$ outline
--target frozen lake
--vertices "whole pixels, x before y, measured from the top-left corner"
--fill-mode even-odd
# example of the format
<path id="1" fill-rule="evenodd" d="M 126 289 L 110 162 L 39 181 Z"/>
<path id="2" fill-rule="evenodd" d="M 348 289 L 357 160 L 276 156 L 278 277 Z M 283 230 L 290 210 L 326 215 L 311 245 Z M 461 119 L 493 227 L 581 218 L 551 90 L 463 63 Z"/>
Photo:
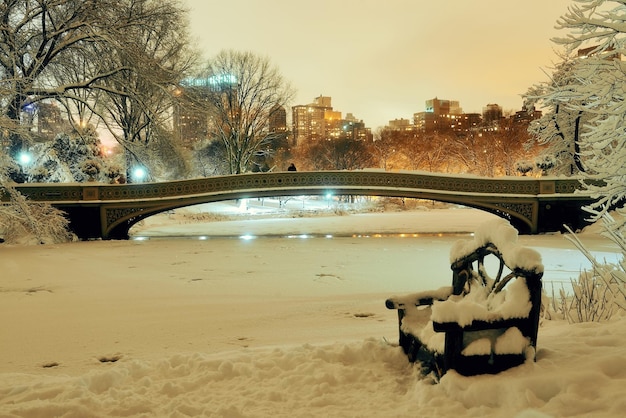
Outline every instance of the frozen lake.
<path id="1" fill-rule="evenodd" d="M 130 231 L 136 239 L 188 239 L 209 240 L 220 246 L 231 240 L 245 241 L 247 246 L 260 252 L 266 251 L 268 246 L 278 249 L 297 245 L 314 253 L 320 248 L 330 252 L 343 252 L 346 259 L 359 259 L 359 252 L 384 255 L 385 260 L 380 275 L 385 277 L 380 286 L 374 285 L 377 291 L 414 291 L 438 287 L 449 280 L 449 273 L 446 269 L 450 248 L 455 241 L 470 236 L 477 226 L 496 215 L 470 208 L 462 208 L 355 214 L 339 216 L 304 216 L 300 213 L 285 211 L 282 216 L 262 216 L 276 211 L 278 204 L 267 198 L 262 206 L 255 201 L 246 205 L 245 212 L 253 215 L 241 220 L 209 221 L 191 221 L 187 218 L 174 215 L 159 215 L 148 219 L 140 227 Z M 579 275 L 582 270 L 590 268 L 591 264 L 562 233 L 519 236 L 520 243 L 537 250 L 542 255 L 544 266 L 544 286 L 549 293 L 553 284 L 557 289 Z M 598 260 L 617 262 L 620 256 L 618 249 L 613 243 L 592 232 L 579 235 Z M 184 210 L 189 212 L 230 214 L 242 212 L 241 206 L 226 202 L 206 205 Z M 304 204 L 291 200 L 292 209 Z M 327 204 L 321 202 L 321 210 Z M 395 266 L 390 273 L 389 265 Z M 378 268 L 375 262 L 371 269 Z"/>

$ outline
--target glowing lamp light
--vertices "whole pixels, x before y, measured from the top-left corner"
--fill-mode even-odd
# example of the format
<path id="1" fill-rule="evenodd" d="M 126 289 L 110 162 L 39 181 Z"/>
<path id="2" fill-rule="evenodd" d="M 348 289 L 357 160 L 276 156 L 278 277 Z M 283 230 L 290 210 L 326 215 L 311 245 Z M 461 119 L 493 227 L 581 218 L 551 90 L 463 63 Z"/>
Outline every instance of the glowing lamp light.
<path id="1" fill-rule="evenodd" d="M 142 167 L 136 167 L 132 172 L 132 177 L 134 181 L 140 182 L 144 180 L 147 176 L 147 171 Z"/>
<path id="2" fill-rule="evenodd" d="M 20 165 L 28 165 L 32 161 L 32 157 L 29 153 L 25 152 L 21 152 L 18 156 L 18 161 Z"/>

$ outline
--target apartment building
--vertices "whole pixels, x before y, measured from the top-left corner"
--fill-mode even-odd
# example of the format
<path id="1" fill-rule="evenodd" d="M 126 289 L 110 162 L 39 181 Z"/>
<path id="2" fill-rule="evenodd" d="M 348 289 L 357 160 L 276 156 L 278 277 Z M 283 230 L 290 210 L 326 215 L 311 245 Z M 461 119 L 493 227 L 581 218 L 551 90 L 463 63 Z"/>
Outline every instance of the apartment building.
<path id="1" fill-rule="evenodd" d="M 356 118 L 353 114 L 349 113 L 344 117 L 342 117 L 342 112 L 334 110 L 331 103 L 332 101 L 331 97 L 320 95 L 307 105 L 297 105 L 292 107 L 292 126 L 295 145 L 299 145 L 308 141 L 337 139 L 346 138 L 357 140 L 371 139 L 371 130 L 365 126 L 364 122 Z"/>

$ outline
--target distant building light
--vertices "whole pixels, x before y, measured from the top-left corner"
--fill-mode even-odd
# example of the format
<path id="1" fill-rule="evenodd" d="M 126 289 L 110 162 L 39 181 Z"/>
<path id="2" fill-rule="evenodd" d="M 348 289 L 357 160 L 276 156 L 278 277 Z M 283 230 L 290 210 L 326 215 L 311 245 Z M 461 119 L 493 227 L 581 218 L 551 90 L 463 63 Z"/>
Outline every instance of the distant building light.
<path id="1" fill-rule="evenodd" d="M 231 74 L 222 74 L 218 75 L 214 75 L 204 78 L 186 78 L 180 83 L 185 86 L 192 87 L 212 87 L 233 85 L 237 84 L 238 81 L 236 76 Z"/>
<path id="2" fill-rule="evenodd" d="M 208 82 L 212 85 L 232 85 L 237 83 L 237 77 L 231 74 L 222 74 L 220 75 L 215 75 L 211 76 L 208 78 Z"/>

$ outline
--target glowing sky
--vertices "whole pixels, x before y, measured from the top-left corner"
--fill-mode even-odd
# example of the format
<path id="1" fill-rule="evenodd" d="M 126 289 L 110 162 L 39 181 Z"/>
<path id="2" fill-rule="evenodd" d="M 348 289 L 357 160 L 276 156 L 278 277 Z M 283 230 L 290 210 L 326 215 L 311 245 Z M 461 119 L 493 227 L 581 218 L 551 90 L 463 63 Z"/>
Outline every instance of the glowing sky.
<path id="1" fill-rule="evenodd" d="M 487 103 L 498 103 L 505 111 L 518 110 L 522 107 L 521 95 L 533 84 L 547 79 L 546 74 L 558 59 L 551 37 L 567 35 L 554 29 L 557 19 L 566 12 L 572 0 L 315 0 L 230 0 L 226 1 L 182 0 L 190 12 L 191 35 L 207 59 L 223 49 L 250 51 L 268 57 L 297 91 L 292 105 L 310 103 L 318 95 L 331 96 L 334 109 L 343 113 L 352 113 L 373 129 L 397 118 L 411 119 L 413 114 L 424 110 L 424 102 L 435 97 L 458 101 L 465 112 L 480 112 Z"/>

